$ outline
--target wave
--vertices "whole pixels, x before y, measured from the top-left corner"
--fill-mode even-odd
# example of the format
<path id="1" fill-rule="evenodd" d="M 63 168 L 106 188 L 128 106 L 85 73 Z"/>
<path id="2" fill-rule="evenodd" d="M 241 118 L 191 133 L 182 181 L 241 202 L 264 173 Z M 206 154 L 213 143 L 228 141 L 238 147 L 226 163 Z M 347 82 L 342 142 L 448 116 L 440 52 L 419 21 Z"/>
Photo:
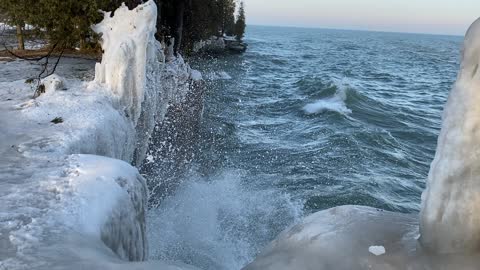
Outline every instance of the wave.
<path id="1" fill-rule="evenodd" d="M 205 269 L 221 270 L 226 269 L 240 269 L 252 260 L 260 250 L 285 228 L 299 220 L 303 214 L 303 203 L 293 202 L 289 196 L 277 190 L 256 188 L 243 183 L 245 179 L 235 171 L 229 171 L 215 177 L 209 178 L 193 177 L 185 180 L 174 194 L 164 200 L 159 208 L 150 210 L 147 218 L 148 224 L 148 237 L 150 244 L 150 253 L 153 260 L 164 259 L 184 262 Z"/>
<path id="2" fill-rule="evenodd" d="M 336 92 L 333 97 L 317 100 L 316 102 L 308 104 L 303 107 L 304 112 L 308 114 L 317 114 L 322 113 L 328 111 L 337 112 L 343 114 L 349 114 L 353 112 L 347 107 L 346 102 L 347 96 L 346 89 L 342 87 L 343 88 L 337 88 Z"/>

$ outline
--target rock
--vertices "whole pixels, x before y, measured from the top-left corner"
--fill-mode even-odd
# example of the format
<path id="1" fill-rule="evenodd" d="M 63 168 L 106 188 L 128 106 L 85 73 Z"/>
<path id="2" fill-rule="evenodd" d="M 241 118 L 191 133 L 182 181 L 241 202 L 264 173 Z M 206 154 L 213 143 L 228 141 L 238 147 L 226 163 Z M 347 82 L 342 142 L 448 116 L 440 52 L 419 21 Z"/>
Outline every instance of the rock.
<path id="1" fill-rule="evenodd" d="M 226 43 L 226 47 L 230 52 L 237 53 L 242 53 L 246 51 L 248 46 L 247 44 L 242 42 L 243 41 L 231 40 L 227 40 Z"/>
<path id="2" fill-rule="evenodd" d="M 44 87 L 44 93 L 51 93 L 59 90 L 63 90 L 65 85 L 64 79 L 61 77 L 55 74 L 53 74 L 41 80 L 41 85 L 45 86 Z"/>

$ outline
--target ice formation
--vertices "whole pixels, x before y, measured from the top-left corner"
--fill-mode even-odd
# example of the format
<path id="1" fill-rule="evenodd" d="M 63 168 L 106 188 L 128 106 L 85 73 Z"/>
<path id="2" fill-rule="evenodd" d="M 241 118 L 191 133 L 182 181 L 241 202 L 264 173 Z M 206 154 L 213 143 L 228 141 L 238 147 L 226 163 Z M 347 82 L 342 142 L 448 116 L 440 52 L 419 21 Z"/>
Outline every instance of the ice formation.
<path id="1" fill-rule="evenodd" d="M 469 29 L 464 40 L 463 58 L 457 80 L 451 92 L 443 114 L 443 122 L 435 158 L 431 166 L 428 179 L 427 188 L 422 196 L 421 229 L 421 244 L 434 252 L 449 253 L 480 252 L 480 246 L 480 106 L 480 74 L 479 70 L 480 58 L 480 18 Z"/>
<path id="2" fill-rule="evenodd" d="M 111 17 L 111 12 L 105 12 L 103 21 L 92 27 L 95 32 L 101 34 L 101 44 L 104 52 L 101 63 L 98 63 L 95 68 L 95 81 L 104 84 L 110 88 L 119 100 L 125 111 L 136 125 L 141 113 L 142 103 L 149 92 L 156 92 L 160 84 L 155 82 L 153 75 L 159 75 L 162 68 L 163 61 L 161 48 L 159 42 L 155 38 L 156 28 L 157 8 L 153 1 L 150 1 L 145 4 L 133 10 L 129 10 L 124 4 L 115 11 L 115 16 Z M 147 84 L 147 76 L 149 80 Z"/>
<path id="3" fill-rule="evenodd" d="M 353 269 L 362 270 L 401 270 L 405 269 L 418 270 L 430 269 L 441 270 L 477 270 L 480 263 L 480 257 L 461 254 L 450 254 L 446 255 L 432 254 L 423 250 L 418 243 L 418 215 L 395 213 L 367 207 L 357 206 L 342 206 L 318 212 L 305 218 L 302 222 L 284 231 L 268 246 L 264 249 L 252 263 L 246 266 L 243 270 L 288 270 L 292 269 L 301 270 L 349 270 Z M 371 250 L 379 253 L 380 257 L 370 252 L 372 246 L 377 246 Z M 387 253 L 381 254 L 383 250 Z"/>
<path id="4" fill-rule="evenodd" d="M 32 88 L 23 81 L 0 82 L 0 124 L 3 128 L 0 137 L 0 269 L 131 269 L 194 269 L 185 265 L 154 262 L 130 264 L 126 262 L 146 260 L 148 252 L 145 231 L 145 213 L 147 194 L 145 180 L 130 163 L 141 164 L 146 154 L 149 139 L 156 123 L 163 120 L 169 104 L 181 102 L 190 90 L 192 80 L 202 77 L 178 57 L 165 65 L 163 49 L 154 38 L 157 8 L 152 0 L 130 11 L 122 5 L 111 18 L 106 12 L 104 21 L 93 28 L 102 34 L 103 61 L 96 65 L 95 80 L 91 82 L 64 79 L 54 75 L 43 80 L 46 92 L 35 99 L 31 99 Z M 62 118 L 60 122 L 51 122 L 57 118 Z M 20 61 L 15 67 L 22 66 Z"/>

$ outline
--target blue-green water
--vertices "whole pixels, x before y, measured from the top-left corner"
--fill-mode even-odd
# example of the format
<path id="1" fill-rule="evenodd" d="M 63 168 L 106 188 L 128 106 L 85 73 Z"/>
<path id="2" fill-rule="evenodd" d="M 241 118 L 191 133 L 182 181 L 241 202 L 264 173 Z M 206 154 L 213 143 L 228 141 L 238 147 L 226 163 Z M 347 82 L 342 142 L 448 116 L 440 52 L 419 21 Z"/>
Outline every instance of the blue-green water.
<path id="1" fill-rule="evenodd" d="M 459 66 L 461 37 L 310 29 L 262 27 L 249 27 L 246 41 L 250 45 L 246 54 L 220 57 L 215 60 L 197 60 L 196 65 L 209 80 L 200 151 L 190 177 L 186 178 L 175 193 L 169 196 L 159 208 L 150 212 L 152 258 L 166 258 L 180 260 L 207 269 L 239 269 L 254 257 L 256 253 L 284 229 L 309 213 L 336 206 L 348 204 L 366 205 L 393 211 L 414 213 L 419 211 L 421 194 L 435 150 L 443 106 Z"/>

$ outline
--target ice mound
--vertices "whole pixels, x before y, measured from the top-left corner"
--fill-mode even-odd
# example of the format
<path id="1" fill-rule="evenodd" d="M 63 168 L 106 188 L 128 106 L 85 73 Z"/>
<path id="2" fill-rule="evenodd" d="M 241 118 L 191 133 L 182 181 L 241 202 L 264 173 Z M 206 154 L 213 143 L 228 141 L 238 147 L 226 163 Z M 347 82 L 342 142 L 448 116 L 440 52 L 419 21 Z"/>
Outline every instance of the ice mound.
<path id="1" fill-rule="evenodd" d="M 248 270 L 271 270 L 304 269 L 327 270 L 376 269 L 380 270 L 391 269 L 409 269 L 407 268 L 391 268 L 398 263 L 397 260 L 409 258 L 408 251 L 415 248 L 415 237 L 418 232 L 418 224 L 416 216 L 392 213 L 366 207 L 354 206 L 343 206 L 319 212 L 307 217 L 302 222 L 283 232 L 264 250 L 260 254 L 253 263 L 243 269 Z M 390 251 L 385 255 L 376 256 L 368 251 L 370 246 L 381 245 Z"/>
<path id="2" fill-rule="evenodd" d="M 72 155 L 69 161 L 70 168 L 65 170 L 71 190 L 77 195 L 72 199 L 70 194 L 64 198 L 65 202 L 58 211 L 64 215 L 60 220 L 67 220 L 68 225 L 90 235 L 96 235 L 119 256 L 125 260 L 136 261 L 145 260 L 148 253 L 146 235 L 145 213 L 146 209 L 146 202 L 148 194 L 145 181 L 136 168 L 122 161 L 91 155 Z M 62 186 L 55 183 L 55 187 Z M 60 194 L 58 199 L 63 200 Z"/>
<path id="3" fill-rule="evenodd" d="M 440 270 L 477 270 L 480 260 L 479 256 L 451 255 L 441 255 L 431 254 L 422 250 L 418 243 L 418 216 L 414 215 L 395 213 L 367 207 L 357 206 L 342 206 L 318 212 L 306 218 L 302 222 L 283 232 L 266 248 L 259 254 L 255 261 L 244 268 L 244 270 L 333 270 L 402 270 L 406 269 L 417 270 L 431 269 Z M 381 245 L 387 252 L 379 256 L 369 251 L 370 247 Z M 378 246 L 374 251 L 380 251 Z"/>
<path id="4" fill-rule="evenodd" d="M 422 196 L 421 229 L 421 243 L 433 252 L 446 253 L 480 252 L 480 128 L 480 69 L 480 18 L 469 28 L 464 42 L 463 57 L 457 80 L 451 92 L 443 114 L 443 123 L 439 138 L 435 158 L 431 165 L 426 189 Z"/>
<path id="5" fill-rule="evenodd" d="M 340 88 L 333 97 L 328 98 L 319 100 L 313 103 L 307 104 L 303 109 L 305 113 L 310 114 L 318 114 L 327 111 L 337 112 L 341 114 L 349 114 L 353 112 L 347 107 L 345 102 L 347 98 L 346 90 Z"/>

